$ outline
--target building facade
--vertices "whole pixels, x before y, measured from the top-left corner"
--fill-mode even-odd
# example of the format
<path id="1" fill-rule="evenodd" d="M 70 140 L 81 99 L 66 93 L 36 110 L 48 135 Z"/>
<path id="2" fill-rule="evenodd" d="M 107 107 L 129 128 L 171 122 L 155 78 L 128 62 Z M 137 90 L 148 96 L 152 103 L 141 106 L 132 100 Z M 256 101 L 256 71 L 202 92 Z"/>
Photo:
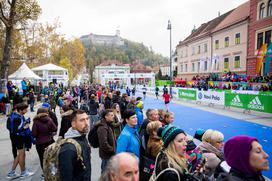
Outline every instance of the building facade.
<path id="1" fill-rule="evenodd" d="M 192 31 L 192 33 L 184 40 L 180 42 L 176 49 L 178 60 L 178 77 L 184 80 L 191 80 L 196 75 L 208 75 L 211 73 L 215 73 L 222 74 L 229 71 L 241 74 L 246 73 L 247 40 L 248 23 L 249 13 L 249 2 L 246 2 L 238 7 L 208 22 L 203 24 L 197 29 Z"/>
<path id="2" fill-rule="evenodd" d="M 247 74 L 250 75 L 254 76 L 258 73 L 256 71 L 256 67 L 257 53 L 259 48 L 265 43 L 269 44 L 271 42 L 272 26 L 272 0 L 250 0 L 250 17 L 248 35 L 248 47 L 247 52 L 248 50 L 247 63 Z M 269 74 L 271 75 L 272 69 L 272 65 L 270 62 L 270 70 Z M 262 68 L 261 73 L 263 76 L 263 70 Z M 263 69 L 265 66 L 263 62 L 263 64 Z"/>

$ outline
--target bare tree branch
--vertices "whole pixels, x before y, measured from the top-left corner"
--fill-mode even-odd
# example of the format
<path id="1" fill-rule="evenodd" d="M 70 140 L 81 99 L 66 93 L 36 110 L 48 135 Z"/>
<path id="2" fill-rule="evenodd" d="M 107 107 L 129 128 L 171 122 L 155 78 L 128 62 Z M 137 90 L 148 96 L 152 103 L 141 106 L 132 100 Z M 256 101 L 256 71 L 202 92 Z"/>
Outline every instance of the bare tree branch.
<path id="1" fill-rule="evenodd" d="M 8 20 L 4 15 L 2 2 L 0 2 L 0 18 L 1 20 L 5 25 L 7 28 L 9 24 L 8 21 Z"/>

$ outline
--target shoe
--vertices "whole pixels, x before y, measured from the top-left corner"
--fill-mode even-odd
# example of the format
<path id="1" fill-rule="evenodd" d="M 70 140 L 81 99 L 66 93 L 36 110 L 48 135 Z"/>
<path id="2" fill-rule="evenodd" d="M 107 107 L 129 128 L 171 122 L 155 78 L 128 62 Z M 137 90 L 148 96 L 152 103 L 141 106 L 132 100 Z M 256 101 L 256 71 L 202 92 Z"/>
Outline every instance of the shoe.
<path id="1" fill-rule="evenodd" d="M 20 176 L 21 179 L 29 177 L 35 174 L 32 172 L 28 172 L 30 171 L 26 170 L 22 172 Z"/>
<path id="2" fill-rule="evenodd" d="M 19 176 L 19 174 L 18 174 L 13 170 L 8 173 L 6 178 L 8 179 L 13 178 L 15 178 Z"/>

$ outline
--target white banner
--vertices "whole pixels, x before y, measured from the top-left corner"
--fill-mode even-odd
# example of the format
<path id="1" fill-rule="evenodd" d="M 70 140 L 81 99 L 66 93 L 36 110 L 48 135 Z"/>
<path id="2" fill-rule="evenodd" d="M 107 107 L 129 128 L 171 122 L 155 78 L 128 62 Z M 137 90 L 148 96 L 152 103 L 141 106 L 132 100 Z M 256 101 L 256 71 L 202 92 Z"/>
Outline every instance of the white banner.
<path id="1" fill-rule="evenodd" d="M 197 91 L 197 101 L 211 103 L 219 105 L 224 105 L 225 96 L 224 92 L 207 91 Z"/>

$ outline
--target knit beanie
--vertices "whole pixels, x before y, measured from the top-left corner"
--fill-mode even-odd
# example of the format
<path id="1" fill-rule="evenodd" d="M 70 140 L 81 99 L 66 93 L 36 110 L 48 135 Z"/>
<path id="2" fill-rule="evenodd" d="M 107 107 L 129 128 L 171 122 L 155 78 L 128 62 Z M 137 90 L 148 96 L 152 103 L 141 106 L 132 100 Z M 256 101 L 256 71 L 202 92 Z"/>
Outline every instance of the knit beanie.
<path id="1" fill-rule="evenodd" d="M 186 133 L 181 129 L 174 126 L 170 124 L 163 127 L 159 128 L 157 132 L 158 136 L 161 137 L 164 143 L 164 147 L 167 148 L 170 142 L 175 139 L 175 138 L 178 134 L 182 133 L 186 135 Z"/>
<path id="2" fill-rule="evenodd" d="M 254 137 L 246 136 L 240 135 L 242 136 L 236 136 L 231 138 L 225 143 L 224 150 L 225 159 L 229 166 L 234 169 L 239 171 L 245 174 L 250 174 L 255 173 L 252 169 L 250 165 L 249 160 L 250 152 L 252 148 L 252 142 L 255 141 L 259 141 Z"/>
<path id="3" fill-rule="evenodd" d="M 144 104 L 143 101 L 139 101 L 136 103 L 136 107 L 141 108 L 142 108 L 143 104 Z"/>

